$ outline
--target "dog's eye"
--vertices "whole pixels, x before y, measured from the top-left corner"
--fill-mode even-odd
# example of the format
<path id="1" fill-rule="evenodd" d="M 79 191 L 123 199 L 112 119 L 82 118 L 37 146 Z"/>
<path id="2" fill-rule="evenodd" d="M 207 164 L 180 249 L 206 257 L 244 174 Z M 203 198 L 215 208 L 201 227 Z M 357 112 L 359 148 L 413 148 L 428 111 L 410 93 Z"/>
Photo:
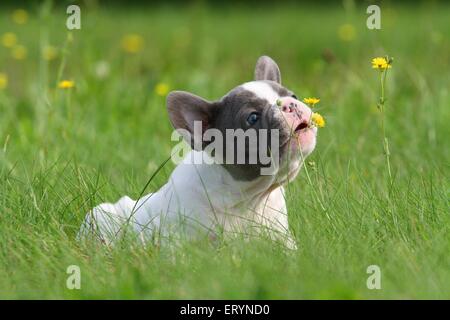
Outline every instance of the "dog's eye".
<path id="1" fill-rule="evenodd" d="M 247 119 L 247 123 L 251 126 L 253 125 L 259 120 L 260 116 L 258 113 L 254 112 L 250 114 Z"/>
<path id="2" fill-rule="evenodd" d="M 292 95 L 291 96 L 291 97 L 298 100 L 297 96 L 294 94 Z"/>

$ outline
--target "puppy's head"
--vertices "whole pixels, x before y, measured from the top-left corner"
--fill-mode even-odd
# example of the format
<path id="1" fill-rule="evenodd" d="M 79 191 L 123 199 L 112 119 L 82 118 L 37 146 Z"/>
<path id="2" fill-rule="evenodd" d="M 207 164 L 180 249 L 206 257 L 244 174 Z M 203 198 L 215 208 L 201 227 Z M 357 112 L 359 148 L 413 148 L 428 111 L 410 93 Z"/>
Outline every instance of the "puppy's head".
<path id="1" fill-rule="evenodd" d="M 168 95 L 167 104 L 170 120 L 175 128 L 184 132 L 183 136 L 194 149 L 207 151 L 224 165 L 234 178 L 240 180 L 250 180 L 255 179 L 261 175 L 261 169 L 273 166 L 274 161 L 278 164 L 273 173 L 281 180 L 292 179 L 297 174 L 303 159 L 313 151 L 316 143 L 317 128 L 309 125 L 312 113 L 309 107 L 299 101 L 293 92 L 281 85 L 281 75 L 277 65 L 270 57 L 263 56 L 258 59 L 255 70 L 255 80 L 241 85 L 233 89 L 218 101 L 211 102 L 187 92 L 177 91 L 172 92 Z M 268 156 L 272 162 L 267 163 Z M 215 148 L 209 148 L 213 143 Z"/>

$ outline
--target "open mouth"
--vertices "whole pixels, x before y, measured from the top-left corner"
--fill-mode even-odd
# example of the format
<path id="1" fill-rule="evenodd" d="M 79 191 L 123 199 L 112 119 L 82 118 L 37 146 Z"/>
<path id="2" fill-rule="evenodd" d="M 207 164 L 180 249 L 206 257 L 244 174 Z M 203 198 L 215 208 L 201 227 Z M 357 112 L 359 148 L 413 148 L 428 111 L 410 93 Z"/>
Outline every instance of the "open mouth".
<path id="1" fill-rule="evenodd" d="M 306 121 L 302 121 L 295 129 L 294 132 L 297 133 L 307 128 L 308 128 L 308 123 Z"/>

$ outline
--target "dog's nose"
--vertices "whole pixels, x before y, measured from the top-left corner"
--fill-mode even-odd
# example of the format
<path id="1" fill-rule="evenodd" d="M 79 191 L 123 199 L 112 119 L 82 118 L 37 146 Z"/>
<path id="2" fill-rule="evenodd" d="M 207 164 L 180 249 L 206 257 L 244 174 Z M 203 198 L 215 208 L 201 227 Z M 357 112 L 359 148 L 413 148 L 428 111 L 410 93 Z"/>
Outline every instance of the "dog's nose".
<path id="1" fill-rule="evenodd" d="M 297 100 L 289 97 L 288 98 L 284 98 L 279 100 L 280 101 L 279 104 L 281 104 L 281 111 L 285 113 L 293 113 L 298 111 L 298 107 Z"/>
<path id="2" fill-rule="evenodd" d="M 294 116 L 300 118 L 309 118 L 311 113 L 311 110 L 305 105 L 298 100 L 294 98 L 290 97 L 284 97 L 279 99 L 278 98 L 277 104 L 285 116 L 290 116 L 288 117 Z"/>

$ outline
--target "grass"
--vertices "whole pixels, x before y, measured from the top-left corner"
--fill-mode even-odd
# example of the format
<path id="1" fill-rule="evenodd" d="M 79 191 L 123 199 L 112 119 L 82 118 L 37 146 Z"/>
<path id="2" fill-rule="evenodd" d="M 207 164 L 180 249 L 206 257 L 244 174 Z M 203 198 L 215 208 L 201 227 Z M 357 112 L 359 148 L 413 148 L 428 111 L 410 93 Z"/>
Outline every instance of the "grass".
<path id="1" fill-rule="evenodd" d="M 4 46 L 0 51 L 0 71 L 9 75 L 9 84 L 0 94 L 0 298 L 126 298 L 188 298 L 313 299 L 450 298 L 450 222 L 448 190 L 450 80 L 448 76 L 450 44 L 448 39 L 450 6 L 436 3 L 411 6 L 382 6 L 382 31 L 370 31 L 365 26 L 365 7 L 346 6 L 215 7 L 192 5 L 177 10 L 169 6 L 134 8 L 82 6 L 82 30 L 72 32 L 73 40 L 66 43 L 65 8 L 33 5 L 27 9 L 30 16 L 26 25 L 15 25 L 10 18 L 12 8 L 4 7 L 0 13 L 0 32 L 13 31 L 29 52 L 24 60 L 15 60 Z M 217 99 L 235 86 L 251 79 L 256 59 L 263 54 L 271 55 L 280 65 L 284 83 L 300 97 L 318 96 L 322 99 L 316 109 L 327 118 L 327 126 L 320 130 L 317 149 L 308 160 L 315 163 L 307 168 L 313 185 L 308 183 L 304 170 L 288 188 L 287 196 L 291 227 L 299 243 L 299 251 L 289 252 L 264 240 L 254 242 L 230 241 L 215 248 L 207 243 L 185 243 L 177 250 L 146 248 L 129 242 L 111 249 L 94 244 L 76 242 L 75 235 L 86 212 L 101 201 L 117 201 L 124 193 L 136 198 L 151 175 L 171 152 L 170 128 L 163 97 L 156 95 L 153 88 L 159 83 L 168 84 L 170 88 L 190 91 L 209 99 Z M 386 130 L 389 141 L 393 183 L 389 195 L 379 112 L 376 107 L 379 96 L 379 77 L 369 64 L 372 57 L 386 55 L 396 57 L 386 83 Z M 145 47 L 136 54 L 128 54 L 121 49 L 121 37 L 130 33 L 142 34 Z M 366 267 L 377 264 L 382 273 L 381 290 L 369 290 L 366 286 Z M 66 269 L 70 264 L 81 267 L 81 290 L 68 290 Z M 174 165 L 169 162 L 150 184 L 148 193 L 165 183 Z M 54 61 L 43 60 L 39 51 L 48 44 L 58 47 L 59 53 Z M 341 40 L 339 33 L 345 23 L 352 26 L 356 36 L 350 41 Z M 77 87 L 68 91 L 55 88 L 58 79 L 73 79 Z M 109 67 L 109 74 L 102 76 L 97 70 L 101 61 Z"/>

